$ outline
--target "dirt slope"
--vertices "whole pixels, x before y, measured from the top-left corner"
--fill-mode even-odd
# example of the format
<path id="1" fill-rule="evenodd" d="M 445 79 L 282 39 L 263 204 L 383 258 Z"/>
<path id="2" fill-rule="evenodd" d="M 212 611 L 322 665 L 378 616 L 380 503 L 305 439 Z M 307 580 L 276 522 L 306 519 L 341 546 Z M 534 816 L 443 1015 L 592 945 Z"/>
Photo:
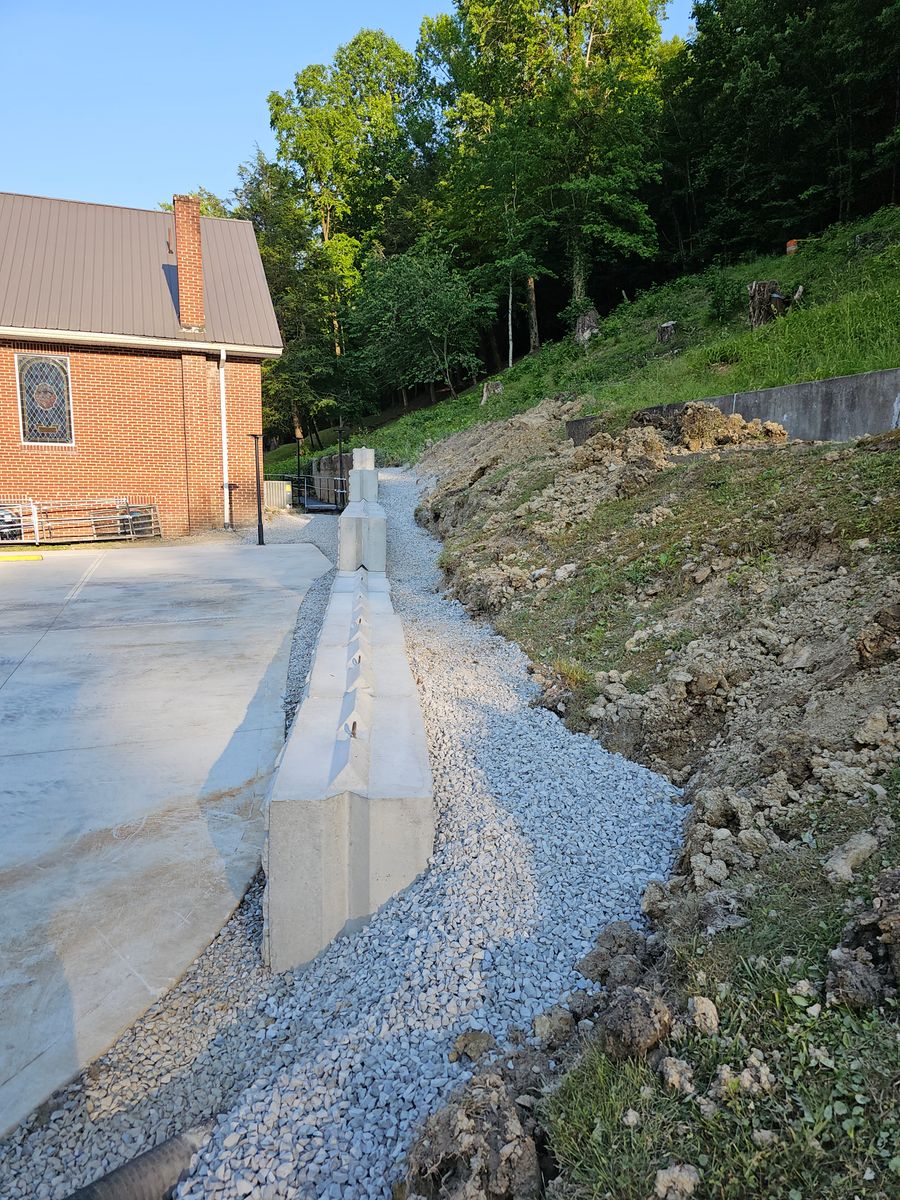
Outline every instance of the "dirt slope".
<path id="1" fill-rule="evenodd" d="M 538 1145 L 547 1136 L 564 1172 L 552 1187 L 561 1194 L 742 1196 L 741 1171 L 754 1173 L 754 1194 L 782 1194 L 774 1180 L 814 1178 L 820 1196 L 888 1196 L 900 1161 L 884 1154 L 884 1132 L 900 1133 L 889 1098 L 900 1077 L 895 1009 L 900 932 L 897 820 L 900 804 L 900 436 L 890 435 L 851 446 L 788 445 L 784 431 L 694 404 L 666 428 L 632 427 L 615 438 L 601 432 L 577 450 L 565 437 L 563 422 L 581 407 L 562 395 L 517 418 L 465 432 L 430 449 L 419 468 L 434 481 L 418 516 L 442 538 L 449 591 L 524 646 L 544 687 L 543 703 L 606 745 L 669 775 L 694 803 L 674 877 L 648 888 L 644 908 L 656 928 L 644 951 L 603 949 L 606 1001 L 574 1015 L 597 1028 L 572 1042 L 568 1054 L 585 1058 L 550 1095 L 536 1128 L 532 1101 L 519 1112 Z M 616 996 L 636 984 L 669 1008 L 672 1020 L 630 1053 L 643 1077 L 616 1069 L 602 1030 L 620 1006 L 646 1003 Z M 822 1115 L 813 1134 L 796 1069 L 816 1048 L 835 1065 L 814 1084 Z M 754 1048 L 748 1080 L 764 1072 L 766 1097 L 720 1083 L 729 1060 Z M 853 1138 L 848 1140 L 842 1095 L 844 1058 L 849 1076 L 863 1062 L 870 1073 L 855 1095 Z M 700 992 L 703 1003 L 720 1005 L 715 1036 L 695 1026 L 685 1005 Z M 634 1170 L 605 1175 L 625 1120 Z M 674 1120 L 673 1092 L 695 1101 L 674 1142 L 664 1131 Z M 785 992 L 816 1021 L 799 1030 L 779 998 Z M 760 1136 L 722 1146 L 724 1110 L 736 1130 Z M 502 1196 L 483 1169 L 470 1195 Z M 769 1029 L 754 1036 L 743 1024 L 748 1009 Z M 762 1116 L 791 1132 L 770 1137 Z M 873 1037 L 892 1049 L 872 1053 Z"/>

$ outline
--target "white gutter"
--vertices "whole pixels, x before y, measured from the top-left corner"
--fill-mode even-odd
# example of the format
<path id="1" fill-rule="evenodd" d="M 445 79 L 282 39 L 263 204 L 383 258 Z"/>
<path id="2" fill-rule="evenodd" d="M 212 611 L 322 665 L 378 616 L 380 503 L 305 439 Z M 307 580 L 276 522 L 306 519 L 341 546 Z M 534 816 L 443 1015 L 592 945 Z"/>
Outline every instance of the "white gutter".
<path id="1" fill-rule="evenodd" d="M 196 351 L 219 354 L 223 350 L 234 356 L 259 357 L 280 357 L 283 352 L 283 347 L 250 346 L 226 343 L 215 343 L 186 338 L 182 339 L 58 330 L 33 329 L 0 326 L 0 338 L 22 341 L 54 342 L 109 347 L 125 347 L 174 350 L 183 352 Z"/>
<path id="2" fill-rule="evenodd" d="M 225 368 L 226 360 L 226 350 L 221 347 L 219 362 L 219 386 L 222 462 L 224 501 L 224 527 L 229 530 L 232 524 L 231 517 L 231 500 L 229 474 L 228 455 L 227 413 Z"/>

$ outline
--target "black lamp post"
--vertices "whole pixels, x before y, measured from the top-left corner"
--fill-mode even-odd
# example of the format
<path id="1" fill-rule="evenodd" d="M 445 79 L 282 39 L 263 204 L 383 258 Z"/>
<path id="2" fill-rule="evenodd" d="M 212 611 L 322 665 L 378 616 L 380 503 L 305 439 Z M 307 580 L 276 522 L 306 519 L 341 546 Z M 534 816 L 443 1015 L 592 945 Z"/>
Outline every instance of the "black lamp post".
<path id="1" fill-rule="evenodd" d="M 258 525 L 258 545 L 262 546 L 265 544 L 264 539 L 263 516 L 262 493 L 260 469 L 259 445 L 262 434 L 252 433 L 248 435 L 253 441 L 254 448 Z"/>

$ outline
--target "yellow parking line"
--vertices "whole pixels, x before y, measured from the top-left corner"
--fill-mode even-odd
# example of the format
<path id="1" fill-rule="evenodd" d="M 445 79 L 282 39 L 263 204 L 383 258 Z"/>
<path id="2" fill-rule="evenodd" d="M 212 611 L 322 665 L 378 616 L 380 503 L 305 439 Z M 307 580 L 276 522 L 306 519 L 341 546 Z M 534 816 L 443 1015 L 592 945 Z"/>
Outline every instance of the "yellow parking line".
<path id="1" fill-rule="evenodd" d="M 17 554 L 0 554 L 0 562 L 15 561 L 43 560 L 43 555 L 39 553 L 19 553 Z"/>

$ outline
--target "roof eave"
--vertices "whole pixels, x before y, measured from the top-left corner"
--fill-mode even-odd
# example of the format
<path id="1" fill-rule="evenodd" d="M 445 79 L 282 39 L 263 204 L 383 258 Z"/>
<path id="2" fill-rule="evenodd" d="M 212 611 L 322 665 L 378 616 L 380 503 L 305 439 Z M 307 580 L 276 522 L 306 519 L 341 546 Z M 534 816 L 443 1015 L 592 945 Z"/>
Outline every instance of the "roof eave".
<path id="1" fill-rule="evenodd" d="M 218 354 L 222 350 L 231 355 L 255 358 L 276 358 L 283 354 L 283 346 L 260 346 L 214 341 L 198 340 L 196 336 L 188 338 L 164 338 L 148 336 L 109 334 L 83 331 L 38 329 L 0 326 L 0 339 L 35 341 L 104 347 L 209 352 Z"/>

